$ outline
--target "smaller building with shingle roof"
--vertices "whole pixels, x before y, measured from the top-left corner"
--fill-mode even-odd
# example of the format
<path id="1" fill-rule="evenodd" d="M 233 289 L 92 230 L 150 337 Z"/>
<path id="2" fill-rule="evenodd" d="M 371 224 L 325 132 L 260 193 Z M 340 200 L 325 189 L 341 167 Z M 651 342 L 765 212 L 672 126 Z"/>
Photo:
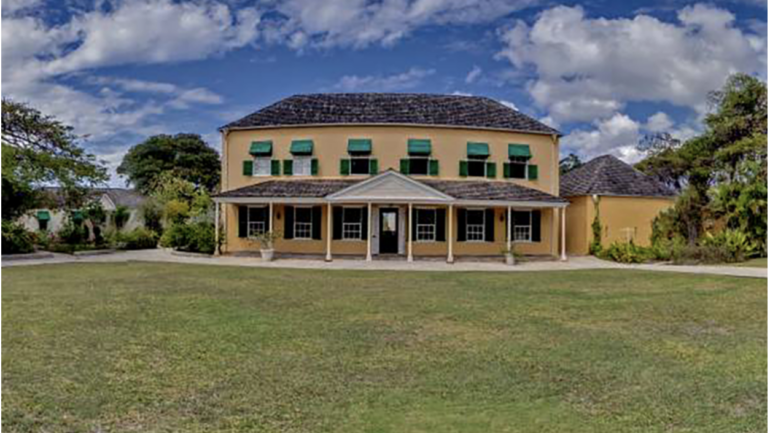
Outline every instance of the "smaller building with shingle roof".
<path id="1" fill-rule="evenodd" d="M 671 207 L 676 196 L 675 192 L 654 178 L 639 171 L 612 155 L 605 155 L 596 158 L 563 175 L 560 182 L 560 196 L 569 200 L 570 204 L 567 210 L 566 224 L 569 235 L 566 243 L 567 251 L 572 254 L 587 254 L 593 238 L 592 224 L 598 213 L 602 231 L 601 236 L 602 245 L 606 247 L 615 242 L 625 242 L 632 241 L 638 245 L 648 246 L 653 219 L 662 211 Z"/>

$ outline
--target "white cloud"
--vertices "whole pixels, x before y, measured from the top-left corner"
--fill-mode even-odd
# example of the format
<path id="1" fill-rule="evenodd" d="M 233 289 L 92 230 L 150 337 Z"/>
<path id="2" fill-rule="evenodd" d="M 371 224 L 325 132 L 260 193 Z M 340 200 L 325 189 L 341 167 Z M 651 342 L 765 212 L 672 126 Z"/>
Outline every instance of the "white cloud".
<path id="1" fill-rule="evenodd" d="M 499 100 L 498 102 L 507 107 L 518 111 L 518 108 L 513 102 L 505 100 Z"/>
<path id="2" fill-rule="evenodd" d="M 465 79 L 466 84 L 471 84 L 477 80 L 480 76 L 482 74 L 482 70 L 479 66 L 475 65 L 472 69 L 467 75 Z"/>
<path id="3" fill-rule="evenodd" d="M 674 125 L 673 121 L 669 117 L 666 113 L 662 112 L 657 112 L 649 117 L 646 124 L 646 129 L 652 132 L 669 132 Z"/>
<path id="4" fill-rule="evenodd" d="M 384 1 L 368 0 L 288 0 L 277 3 L 276 9 L 282 18 L 272 26 L 269 37 L 276 41 L 290 40 L 292 48 L 301 49 L 307 45 L 320 48 L 343 47 L 363 48 L 372 45 L 390 46 L 422 26 L 434 25 L 467 24 L 491 21 L 533 4 L 537 0 L 388 0 Z"/>
<path id="5" fill-rule="evenodd" d="M 471 93 L 456 90 L 452 92 L 451 95 L 458 96 L 473 96 L 473 94 Z"/>
<path id="6" fill-rule="evenodd" d="M 544 11 L 531 27 L 521 21 L 501 32 L 500 36 L 506 47 L 498 53 L 498 58 L 506 59 L 517 68 L 532 68 L 536 77 L 527 87 L 536 104 L 547 111 L 550 117 L 558 122 L 585 121 L 611 117 L 631 101 L 664 101 L 679 106 L 689 107 L 700 112 L 705 110 L 707 93 L 721 86 L 728 75 L 737 71 L 765 75 L 767 45 L 766 36 L 740 30 L 734 24 L 734 16 L 723 9 L 697 4 L 679 10 L 676 23 L 663 22 L 651 16 L 639 15 L 631 19 L 587 18 L 582 8 L 560 6 Z"/>
<path id="7" fill-rule="evenodd" d="M 422 83 L 423 79 L 434 74 L 435 70 L 414 67 L 405 72 L 386 76 L 378 75 L 369 75 L 365 76 L 349 75 L 343 76 L 333 87 L 335 89 L 347 92 L 366 91 L 376 91 L 383 92 L 413 89 Z"/>

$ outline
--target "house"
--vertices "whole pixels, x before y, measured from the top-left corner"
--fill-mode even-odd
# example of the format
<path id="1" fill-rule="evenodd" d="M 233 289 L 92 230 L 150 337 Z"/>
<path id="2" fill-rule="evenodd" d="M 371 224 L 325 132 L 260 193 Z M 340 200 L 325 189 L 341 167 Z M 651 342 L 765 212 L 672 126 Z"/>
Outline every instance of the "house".
<path id="1" fill-rule="evenodd" d="M 408 260 L 424 257 L 444 258 L 450 263 L 457 257 L 500 256 L 502 249 L 512 243 L 523 254 L 566 258 L 564 247 L 560 249 L 559 235 L 564 236 L 564 214 L 568 201 L 559 197 L 559 131 L 486 97 L 445 95 L 360 93 L 294 95 L 222 127 L 222 189 L 215 197 L 217 221 L 222 220 L 225 253 L 257 252 L 259 246 L 249 238 L 268 230 L 283 233 L 275 245 L 276 253 L 315 254 L 331 260 L 336 256 L 357 256 L 370 260 L 385 256 L 401 256 Z"/>
<path id="2" fill-rule="evenodd" d="M 129 217 L 123 228 L 129 230 L 142 226 L 143 222 L 139 209 L 146 199 L 142 194 L 132 189 L 116 188 L 93 188 L 90 193 L 90 198 L 99 201 L 108 214 L 115 211 L 121 205 L 129 210 Z M 63 210 L 63 198 L 58 188 L 46 188 L 44 192 L 46 196 L 46 202 L 50 203 L 49 207 L 32 210 L 20 218 L 20 222 L 29 230 L 35 231 L 42 230 L 57 233 L 62 227 L 67 219 L 69 211 Z M 75 210 L 68 216 L 76 218 L 82 217 L 82 212 Z"/>
<path id="3" fill-rule="evenodd" d="M 675 193 L 666 186 L 655 179 L 642 173 L 611 155 L 604 155 L 596 158 L 562 176 L 560 187 L 560 196 L 569 200 L 570 204 L 566 212 L 567 237 L 566 246 L 568 253 L 578 255 L 588 254 L 593 237 L 592 224 L 598 212 L 601 229 L 601 245 L 606 247 L 615 242 L 625 242 L 632 241 L 637 245 L 648 246 L 653 220 L 660 212 L 674 205 Z"/>

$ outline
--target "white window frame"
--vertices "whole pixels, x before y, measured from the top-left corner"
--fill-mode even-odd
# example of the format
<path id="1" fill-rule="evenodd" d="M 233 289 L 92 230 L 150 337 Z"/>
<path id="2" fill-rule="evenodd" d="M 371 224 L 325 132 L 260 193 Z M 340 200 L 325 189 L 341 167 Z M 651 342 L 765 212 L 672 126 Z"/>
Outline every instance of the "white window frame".
<path id="1" fill-rule="evenodd" d="M 466 209 L 466 242 L 471 242 L 475 243 L 480 242 L 486 242 L 486 209 L 482 208 L 472 208 L 470 209 Z M 470 220 L 468 213 L 471 212 L 481 212 L 482 216 L 482 224 L 469 224 L 469 218 Z M 470 239 L 471 227 L 475 228 L 474 232 L 474 236 L 477 230 L 480 225 L 481 231 L 481 239 Z"/>
<path id="2" fill-rule="evenodd" d="M 270 221 L 271 217 L 269 213 L 269 206 L 247 206 L 247 237 L 251 237 L 261 234 L 259 233 L 252 233 L 252 227 L 257 228 L 262 224 L 262 233 L 269 231 Z M 250 218 L 252 208 L 261 209 L 267 209 L 268 216 L 267 217 L 267 221 L 256 221 L 252 222 Z"/>
<path id="3" fill-rule="evenodd" d="M 515 217 L 512 225 L 511 241 L 518 243 L 532 243 L 532 210 L 516 210 L 512 213 L 512 217 L 516 216 L 514 212 L 525 213 L 529 213 L 529 224 L 525 225 L 515 225 Z M 527 232 L 528 236 L 525 238 L 517 239 L 517 229 L 526 229 L 518 232 Z"/>
<path id="4" fill-rule="evenodd" d="M 371 161 L 372 159 L 370 155 L 366 156 L 351 156 L 348 158 L 349 162 L 349 168 L 350 166 L 349 173 L 351 175 L 370 175 Z M 367 160 L 366 168 L 367 167 L 366 173 L 353 173 L 353 160 Z"/>
<path id="5" fill-rule="evenodd" d="M 252 175 L 261 177 L 266 176 L 272 176 L 272 157 L 255 157 L 253 164 L 253 170 Z M 266 173 L 258 173 L 258 167 L 260 162 L 262 163 L 266 163 Z"/>
<path id="6" fill-rule="evenodd" d="M 488 165 L 486 164 L 489 162 L 488 159 L 482 159 L 478 158 L 480 159 L 465 159 L 467 170 L 466 177 L 482 178 L 486 178 L 487 176 Z M 484 174 L 480 176 L 471 175 L 470 172 L 470 163 L 472 162 L 483 162 L 484 172 Z"/>
<path id="7" fill-rule="evenodd" d="M 521 157 L 510 157 L 509 160 L 509 169 L 510 179 L 529 180 L 529 158 Z M 519 165 L 524 165 L 524 177 L 518 178 L 520 177 L 513 177 L 511 171 L 512 173 L 512 168 L 514 164 Z"/>
<path id="8" fill-rule="evenodd" d="M 346 222 L 346 217 L 345 217 L 347 209 L 358 209 L 361 213 L 360 215 L 363 219 L 363 208 L 354 206 L 347 206 L 343 207 L 342 214 L 342 236 L 341 240 L 346 241 L 361 241 L 362 234 L 363 230 L 363 226 L 361 218 L 358 222 Z M 357 236 L 348 236 L 348 233 L 353 233 L 351 232 L 357 231 Z"/>
<path id="9" fill-rule="evenodd" d="M 416 208 L 415 211 L 416 225 L 415 242 L 436 242 L 437 226 L 437 209 L 433 208 Z M 419 221 L 419 212 L 425 212 L 428 211 L 434 213 L 434 222 L 431 224 L 421 224 Z M 430 236 L 425 238 L 421 238 L 421 231 L 424 233 L 430 233 Z"/>
<path id="10" fill-rule="evenodd" d="M 410 162 L 408 163 L 410 164 L 409 169 L 409 175 L 426 176 L 430 176 L 430 163 L 433 158 L 429 156 L 426 157 L 422 156 L 409 156 L 408 158 Z M 417 174 L 412 172 L 412 168 L 411 163 L 412 160 L 425 160 L 426 162 L 426 170 L 424 174 L 423 173 Z"/>
<path id="11" fill-rule="evenodd" d="M 293 155 L 292 172 L 293 176 L 312 176 L 312 155 Z M 301 167 L 307 172 L 300 172 L 300 167 Z"/>
<path id="12" fill-rule="evenodd" d="M 294 234 L 293 239 L 296 240 L 312 240 L 313 214 L 312 206 L 296 206 L 293 210 L 294 214 L 293 225 Z M 299 222 L 297 218 L 297 209 L 308 209 L 310 213 L 310 223 Z M 307 237 L 302 237 L 298 236 L 300 224 L 304 232 L 304 229 L 307 228 Z"/>

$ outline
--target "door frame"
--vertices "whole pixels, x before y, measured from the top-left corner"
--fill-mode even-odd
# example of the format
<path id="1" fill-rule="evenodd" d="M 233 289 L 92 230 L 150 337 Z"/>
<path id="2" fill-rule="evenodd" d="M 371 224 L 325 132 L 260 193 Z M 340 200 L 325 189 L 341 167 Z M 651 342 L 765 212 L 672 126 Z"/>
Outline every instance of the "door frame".
<path id="1" fill-rule="evenodd" d="M 378 254 L 399 254 L 399 245 L 401 235 L 399 227 L 400 220 L 399 209 L 396 205 L 391 207 L 378 207 L 378 214 L 379 230 L 378 235 L 379 241 L 378 250 Z M 383 213 L 390 212 L 396 215 L 395 228 L 395 233 L 394 248 L 392 252 L 382 252 L 383 244 Z"/>

